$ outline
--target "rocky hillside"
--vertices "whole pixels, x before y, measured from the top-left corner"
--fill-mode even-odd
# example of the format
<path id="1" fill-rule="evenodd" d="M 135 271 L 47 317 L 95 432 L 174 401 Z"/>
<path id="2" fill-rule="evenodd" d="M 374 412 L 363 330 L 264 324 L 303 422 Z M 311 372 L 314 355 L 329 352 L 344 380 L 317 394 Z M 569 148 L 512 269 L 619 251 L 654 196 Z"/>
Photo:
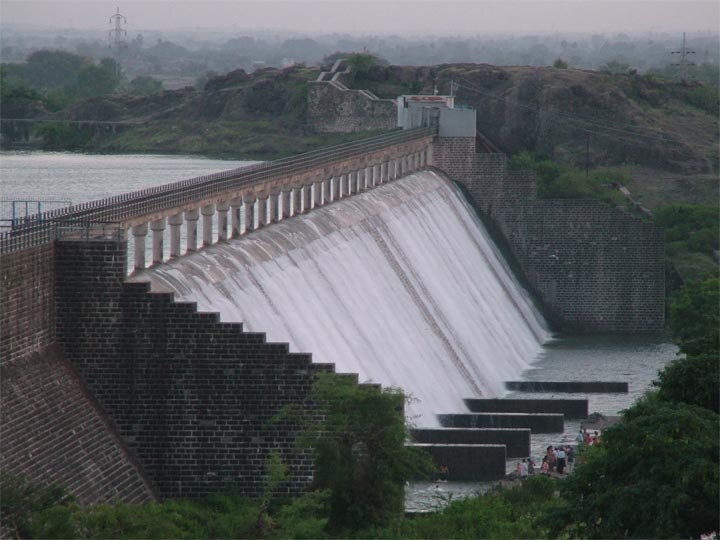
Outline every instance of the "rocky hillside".
<path id="1" fill-rule="evenodd" d="M 559 161 L 584 165 L 588 138 L 590 165 L 639 165 L 682 174 L 716 173 L 718 165 L 718 101 L 716 88 L 661 82 L 651 77 L 632 74 L 621 75 L 582 70 L 526 67 L 502 67 L 472 64 L 454 64 L 420 68 L 405 66 L 375 67 L 353 81 L 355 87 L 369 89 L 381 97 L 391 97 L 409 90 L 430 93 L 436 86 L 441 93 L 448 93 L 452 81 L 458 102 L 478 110 L 478 129 L 500 148 L 509 153 L 528 150 Z"/>
<path id="2" fill-rule="evenodd" d="M 567 69 L 495 66 L 471 64 L 453 64 L 428 67 L 375 66 L 344 81 L 351 87 L 370 89 L 381 97 L 394 97 L 403 93 L 449 92 L 452 80 L 458 102 L 478 109 L 478 129 L 502 150 L 511 154 L 524 149 L 561 162 L 585 166 L 587 144 L 590 166 L 631 166 L 647 177 L 655 169 L 671 175 L 716 175 L 718 170 L 718 108 L 716 88 L 665 83 L 646 76 L 613 74 Z M 268 68 L 249 75 L 240 70 L 209 80 L 203 92 L 189 88 L 146 97 L 115 96 L 88 100 L 56 115 L 61 118 L 139 122 L 137 126 L 119 131 L 116 135 L 90 139 L 84 149 L 96 151 L 184 153 L 231 157 L 268 159 L 367 134 L 316 135 L 307 128 L 307 82 L 316 79 L 319 70 L 297 66 L 283 70 Z"/>
<path id="3" fill-rule="evenodd" d="M 189 88 L 141 98 L 121 96 L 87 100 L 62 113 L 63 118 L 141 122 L 139 126 L 121 130 L 116 136 L 96 138 L 88 142 L 85 149 L 106 152 L 141 152 L 198 154 L 216 157 L 262 159 L 270 159 L 365 136 L 368 134 L 351 134 L 344 137 L 314 134 L 307 128 L 306 83 L 318 76 L 318 70 L 299 67 L 281 70 L 268 68 L 249 75 L 240 70 L 210 79 L 202 92 Z"/>

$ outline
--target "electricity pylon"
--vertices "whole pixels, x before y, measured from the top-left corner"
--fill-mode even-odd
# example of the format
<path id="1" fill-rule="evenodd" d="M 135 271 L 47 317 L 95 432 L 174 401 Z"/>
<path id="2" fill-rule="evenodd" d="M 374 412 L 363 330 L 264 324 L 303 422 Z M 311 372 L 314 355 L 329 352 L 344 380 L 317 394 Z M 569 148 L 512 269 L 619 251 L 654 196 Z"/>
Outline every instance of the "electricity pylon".
<path id="1" fill-rule="evenodd" d="M 682 83 L 687 83 L 688 79 L 688 66 L 694 66 L 695 64 L 691 62 L 688 62 L 687 58 L 689 54 L 695 54 L 695 51 L 688 50 L 686 43 L 686 35 L 684 32 L 683 35 L 682 48 L 678 51 L 672 51 L 671 54 L 680 54 L 680 62 L 672 64 L 671 65 L 680 67 L 680 75 Z"/>

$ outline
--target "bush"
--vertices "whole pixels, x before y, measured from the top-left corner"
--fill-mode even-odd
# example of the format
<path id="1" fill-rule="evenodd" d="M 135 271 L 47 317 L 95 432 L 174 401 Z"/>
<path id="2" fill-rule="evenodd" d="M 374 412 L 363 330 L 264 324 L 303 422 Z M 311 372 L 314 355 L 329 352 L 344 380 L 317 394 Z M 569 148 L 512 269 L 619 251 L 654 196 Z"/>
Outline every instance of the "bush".
<path id="1" fill-rule="evenodd" d="M 547 538 L 548 529 L 544 523 L 543 516 L 559 503 L 554 496 L 558 484 L 555 480 L 542 476 L 530 477 L 518 486 L 508 489 L 503 489 L 498 493 L 490 493 L 451 502 L 441 511 L 405 519 L 385 528 L 364 529 L 354 536 L 358 538 L 451 538 L 460 539 L 491 538 L 496 539 L 537 538 Z"/>
<path id="2" fill-rule="evenodd" d="M 716 86 L 712 84 L 703 84 L 692 88 L 687 92 L 685 98 L 687 102 L 717 117 L 720 112 L 720 89 Z"/>
<path id="3" fill-rule="evenodd" d="M 381 389 L 359 385 L 350 379 L 322 373 L 314 385 L 313 399 L 323 410 L 323 421 L 309 426 L 300 439 L 301 444 L 313 448 L 316 469 L 315 488 L 329 491 L 328 530 L 334 532 L 372 526 L 384 526 L 404 514 L 404 482 L 417 474 L 435 469 L 430 456 L 415 449 L 405 446 L 406 432 L 404 421 L 404 395 L 397 389 Z"/>
<path id="4" fill-rule="evenodd" d="M 720 316 L 717 309 L 720 304 L 720 279 L 713 278 L 703 281 L 690 283 L 685 286 L 674 295 L 670 310 L 671 327 L 680 351 L 690 355 L 712 355 L 717 358 L 720 353 Z"/>
<path id="5" fill-rule="evenodd" d="M 56 150 L 62 149 L 73 150 L 82 149 L 91 138 L 90 132 L 84 132 L 75 127 L 59 123 L 46 123 L 35 126 L 33 130 L 34 134 L 43 138 L 43 149 Z"/>
<path id="6" fill-rule="evenodd" d="M 611 184 L 624 184 L 628 182 L 626 175 L 621 171 L 603 168 L 592 170 L 589 175 L 575 167 L 558 163 L 550 160 L 538 158 L 527 152 L 521 152 L 512 156 L 507 165 L 512 170 L 531 170 L 536 172 L 538 180 L 537 187 L 537 197 L 542 198 L 578 198 L 591 197 L 601 201 L 613 204 L 620 204 L 623 200 L 616 190 L 611 189 Z"/>
<path id="7" fill-rule="evenodd" d="M 360 79 L 364 78 L 369 74 L 373 67 L 378 64 L 377 58 L 372 55 L 365 53 L 353 53 L 347 59 L 347 63 L 353 75 L 356 79 Z"/>
<path id="8" fill-rule="evenodd" d="M 33 519 L 36 513 L 55 508 L 60 508 L 73 503 L 73 498 L 66 489 L 56 484 L 42 485 L 29 482 L 22 476 L 3 473 L 0 479 L 0 524 L 3 531 L 7 531 L 20 538 L 27 538 L 32 537 L 34 532 Z M 65 527 L 62 533 L 67 534 L 69 530 Z"/>
<path id="9" fill-rule="evenodd" d="M 720 210 L 717 206 L 701 205 L 678 204 L 663 206 L 654 211 L 654 221 L 665 229 L 666 241 L 670 242 L 681 241 L 685 243 L 688 249 L 709 254 L 720 246 Z"/>
<path id="10" fill-rule="evenodd" d="M 626 411 L 622 422 L 604 431 L 601 445 L 591 447 L 584 453 L 574 472 L 566 481 L 563 493 L 568 503 L 555 517 L 552 534 L 568 534 L 572 537 L 606 538 L 697 538 L 702 533 L 719 530 L 718 515 L 718 450 L 718 416 L 708 410 L 687 404 L 662 402 L 651 394 Z"/>
<path id="11" fill-rule="evenodd" d="M 554 68 L 559 69 L 567 69 L 568 67 L 568 63 L 559 58 L 554 61 L 553 66 Z"/>
<path id="12" fill-rule="evenodd" d="M 163 88 L 161 81 L 155 79 L 149 76 L 138 76 L 131 80 L 129 84 L 129 93 L 133 95 L 144 96 L 155 94 L 162 92 Z"/>
<path id="13" fill-rule="evenodd" d="M 659 373 L 659 380 L 653 383 L 658 389 L 658 397 L 663 400 L 678 402 L 699 406 L 720 414 L 720 361 L 717 354 L 702 354 L 697 356 L 692 356 L 675 360 Z"/>

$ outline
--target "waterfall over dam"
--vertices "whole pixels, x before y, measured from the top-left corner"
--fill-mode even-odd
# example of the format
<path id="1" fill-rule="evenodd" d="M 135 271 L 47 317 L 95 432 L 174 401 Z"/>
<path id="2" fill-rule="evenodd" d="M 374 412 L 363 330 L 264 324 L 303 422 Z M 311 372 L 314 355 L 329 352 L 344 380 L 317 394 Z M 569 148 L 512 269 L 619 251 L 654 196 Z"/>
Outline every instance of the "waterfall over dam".
<path id="1" fill-rule="evenodd" d="M 464 397 L 499 397 L 505 393 L 503 381 L 516 379 L 540 351 L 550 334 L 526 292 L 520 287 L 474 212 L 454 185 L 434 172 L 423 171 L 234 239 L 139 273 L 132 280 L 150 281 L 154 291 L 174 291 L 176 301 L 195 301 L 200 311 L 219 312 L 223 322 L 243 322 L 247 331 L 266 332 L 268 341 L 288 342 L 292 352 L 312 352 L 314 362 L 334 363 L 338 372 L 358 373 L 361 380 L 401 387 L 414 398 L 407 406 L 406 415 L 419 426 L 437 426 L 436 413 L 466 412 Z"/>

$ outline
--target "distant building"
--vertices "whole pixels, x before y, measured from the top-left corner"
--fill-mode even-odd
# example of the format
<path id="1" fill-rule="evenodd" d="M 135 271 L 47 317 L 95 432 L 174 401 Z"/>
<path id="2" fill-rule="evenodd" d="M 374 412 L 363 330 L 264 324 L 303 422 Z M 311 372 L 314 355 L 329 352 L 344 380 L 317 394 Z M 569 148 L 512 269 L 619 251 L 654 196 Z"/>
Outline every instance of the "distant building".
<path id="1" fill-rule="evenodd" d="M 410 129 L 420 127 L 439 126 L 439 135 L 445 137 L 474 137 L 476 133 L 476 110 L 468 108 L 455 108 L 454 96 L 428 95 L 402 95 L 397 98 L 397 126 L 406 129 Z"/>

